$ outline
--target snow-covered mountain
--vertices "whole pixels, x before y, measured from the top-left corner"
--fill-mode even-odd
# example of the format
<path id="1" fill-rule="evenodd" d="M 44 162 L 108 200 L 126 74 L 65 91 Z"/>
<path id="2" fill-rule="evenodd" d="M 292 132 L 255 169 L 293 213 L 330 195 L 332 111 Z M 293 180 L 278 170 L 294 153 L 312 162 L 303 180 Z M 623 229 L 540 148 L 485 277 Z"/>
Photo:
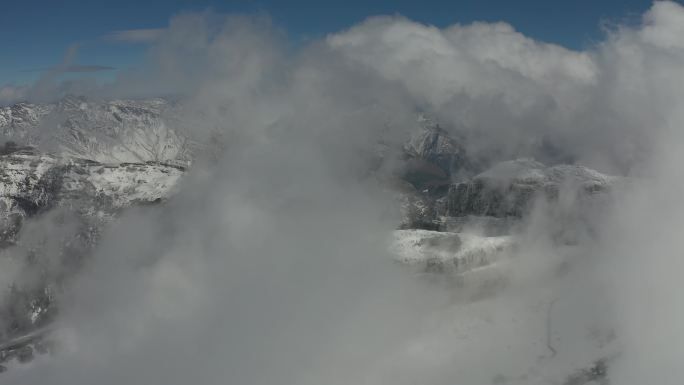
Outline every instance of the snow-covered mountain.
<path id="1" fill-rule="evenodd" d="M 87 159 L 105 163 L 136 162 L 154 161 L 172 163 L 187 166 L 192 158 L 192 143 L 173 124 L 176 112 L 173 104 L 164 99 L 93 101 L 80 97 L 66 97 L 58 102 L 50 104 L 19 103 L 8 107 L 0 107 L 0 131 L 6 139 L 22 145 L 29 145 L 64 156 Z"/>
<path id="2" fill-rule="evenodd" d="M 69 97 L 52 104 L 20 103 L 0 109 L 0 131 L 6 140 L 0 151 L 0 257 L 15 259 L 23 277 L 33 277 L 22 286 L 12 286 L 0 307 L 0 371 L 5 360 L 30 360 L 33 353 L 46 351 L 50 340 L 44 338 L 57 311 L 54 299 L 62 282 L 78 271 L 97 245 L 100 233 L 124 210 L 141 205 L 160 204 L 172 197 L 192 161 L 194 145 L 182 132 L 176 122 L 180 107 L 163 99 L 98 101 Z M 442 277 L 471 301 L 492 295 L 505 286 L 509 267 L 516 263 L 516 251 L 521 241 L 515 228 L 529 215 L 534 203 L 540 198 L 552 206 L 562 206 L 567 199 L 592 203 L 605 196 L 623 180 L 581 166 L 571 165 L 547 166 L 533 160 L 524 159 L 500 162 L 487 169 L 478 169 L 468 157 L 465 143 L 429 119 L 419 117 L 414 135 L 398 149 L 401 166 L 387 190 L 398 199 L 403 218 L 387 245 L 396 262 L 418 271 L 422 276 Z M 44 263 L 57 264 L 60 269 L 45 269 Z"/>
<path id="3" fill-rule="evenodd" d="M 171 126 L 175 112 L 172 104 L 162 99 L 134 101 L 122 100 L 95 102 L 81 98 L 69 97 L 52 104 L 20 103 L 0 109 L 0 131 L 5 139 L 0 149 L 0 257 L 11 261 L 22 277 L 22 284 L 5 288 L 4 302 L 0 304 L 0 345 L 8 345 L 0 353 L 0 363 L 13 357 L 26 360 L 32 353 L 26 351 L 29 341 L 36 350 L 37 336 L 22 344 L 6 344 L 14 338 L 24 342 L 25 336 L 47 326 L 56 313 L 54 296 L 62 282 L 77 271 L 93 250 L 103 229 L 128 207 L 161 203 L 173 194 L 192 157 L 190 141 Z"/>
<path id="4" fill-rule="evenodd" d="M 47 154 L 43 154 L 30 147 L 11 149 L 4 148 L 4 153 L 0 157 L 0 218 L 16 223 L 16 218 L 29 218 L 56 207 L 66 207 L 85 215 L 101 217 L 111 216 L 118 210 L 137 204 L 150 203 L 167 198 L 184 172 L 184 168 L 156 162 L 105 164 L 90 160 L 68 158 Z"/>
<path id="5" fill-rule="evenodd" d="M 448 173 L 453 169 L 457 167 L 462 167 L 462 163 L 465 159 L 465 150 L 462 143 L 460 143 L 454 138 L 437 123 L 422 115 L 418 119 L 418 124 L 419 128 L 410 138 L 404 146 L 405 152 L 412 158 L 419 159 L 433 164 Z"/>
<path id="6" fill-rule="evenodd" d="M 3 148 L 0 157 L 0 258 L 11 258 L 24 277 L 28 277 L 21 286 L 12 286 L 0 308 L 0 341 L 9 337 L 31 332 L 36 328 L 45 326 L 54 314 L 53 294 L 61 282 L 77 271 L 96 245 L 101 232 L 122 210 L 135 206 L 161 203 L 171 196 L 185 171 L 182 167 L 156 162 L 105 164 L 90 160 L 42 153 L 31 147 L 17 147 L 10 145 Z"/>
<path id="7" fill-rule="evenodd" d="M 529 158 L 502 162 L 479 174 L 470 180 L 452 185 L 449 190 L 446 215 L 454 217 L 469 215 L 477 215 L 499 217 L 513 216 L 520 217 L 530 210 L 530 206 L 536 198 L 544 198 L 548 200 L 559 200 L 561 192 L 571 192 L 577 200 L 588 200 L 608 191 L 622 178 L 606 175 L 586 167 L 573 165 L 559 165 L 548 167 Z"/>

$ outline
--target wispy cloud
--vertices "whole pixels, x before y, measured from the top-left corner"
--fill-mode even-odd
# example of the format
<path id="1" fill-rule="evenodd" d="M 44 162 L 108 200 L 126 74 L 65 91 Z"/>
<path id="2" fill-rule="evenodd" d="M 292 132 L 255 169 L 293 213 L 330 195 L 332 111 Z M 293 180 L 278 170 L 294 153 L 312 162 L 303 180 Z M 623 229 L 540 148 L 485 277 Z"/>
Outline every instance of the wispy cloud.
<path id="1" fill-rule="evenodd" d="M 98 65 L 72 65 L 65 68 L 63 72 L 72 72 L 77 73 L 92 72 L 107 71 L 116 69 L 115 67 Z"/>
<path id="2" fill-rule="evenodd" d="M 0 106 L 7 105 L 17 102 L 26 98 L 29 88 L 28 86 L 17 86 L 9 84 L 0 86 Z"/>
<path id="3" fill-rule="evenodd" d="M 139 43 L 148 43 L 156 41 L 162 36 L 165 31 L 163 28 L 151 28 L 149 29 L 134 29 L 113 31 L 105 35 L 103 39 L 114 42 Z"/>
<path id="4" fill-rule="evenodd" d="M 57 70 L 61 72 L 76 73 L 84 73 L 106 71 L 115 70 L 115 67 L 99 65 L 68 65 L 70 66 L 62 67 L 57 66 L 55 67 L 50 67 L 34 69 L 26 70 L 23 72 L 37 72 L 50 71 Z"/>

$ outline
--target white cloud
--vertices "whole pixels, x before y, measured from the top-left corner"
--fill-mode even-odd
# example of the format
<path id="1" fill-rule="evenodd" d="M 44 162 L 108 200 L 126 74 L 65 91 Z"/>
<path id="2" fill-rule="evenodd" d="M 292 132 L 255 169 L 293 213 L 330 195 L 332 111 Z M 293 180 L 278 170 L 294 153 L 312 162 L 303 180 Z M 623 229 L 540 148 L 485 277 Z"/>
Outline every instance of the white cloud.
<path id="1" fill-rule="evenodd" d="M 595 314 L 582 298 L 601 296 L 592 290 L 608 284 L 611 304 L 607 317 L 615 320 L 627 351 L 609 375 L 621 384 L 679 384 L 683 341 L 678 331 L 684 311 L 678 300 L 681 242 L 677 232 L 684 226 L 681 198 L 684 186 L 679 176 L 684 138 L 684 59 L 680 40 L 684 9 L 673 2 L 657 2 L 645 16 L 643 26 L 616 28 L 602 43 L 585 51 L 575 51 L 529 39 L 505 23 L 461 25 L 440 29 L 397 17 L 376 17 L 294 51 L 268 21 L 190 13 L 176 17 L 152 45 L 147 69 L 123 74 L 116 85 L 96 91 L 101 95 L 180 94 L 187 112 L 182 124 L 199 139 L 219 131 L 226 147 L 223 158 L 189 176 L 179 197 L 162 213 L 132 213 L 108 235 L 91 266 L 71 287 L 60 321 L 68 333 L 66 352 L 52 361 L 4 374 L 10 383 L 85 384 L 95 383 L 168 384 L 250 384 L 423 383 L 481 383 L 502 371 L 533 376 L 530 366 L 544 362 L 541 323 L 523 318 L 520 308 L 538 308 L 546 294 L 570 291 L 577 296 L 576 309 L 560 322 L 566 326 Z M 451 311 L 444 309 L 447 294 L 392 269 L 385 259 L 384 238 L 395 223 L 386 214 L 388 198 L 361 174 L 371 147 L 384 134 L 400 142 L 418 110 L 438 118 L 444 127 L 464 136 L 469 150 L 491 161 L 523 155 L 568 157 L 603 170 L 642 177 L 643 184 L 617 202 L 615 213 L 596 219 L 600 227 L 597 243 L 582 251 L 590 268 L 567 286 L 555 286 L 538 268 L 504 298 Z M 529 264 L 562 252 L 534 239 L 549 237 L 544 220 L 529 225 Z M 548 365 L 555 370 L 572 370 L 577 362 L 557 360 Z M 472 316 L 456 324 L 461 310 Z M 568 348 L 581 356 L 582 350 L 572 343 Z M 448 316 L 435 323 L 433 315 Z M 429 334 L 436 323 L 439 333 Z"/>
<path id="2" fill-rule="evenodd" d="M 160 39 L 165 32 L 165 29 L 161 28 L 150 28 L 146 29 L 134 29 L 113 31 L 105 35 L 105 39 L 113 42 L 136 43 L 152 43 Z"/>

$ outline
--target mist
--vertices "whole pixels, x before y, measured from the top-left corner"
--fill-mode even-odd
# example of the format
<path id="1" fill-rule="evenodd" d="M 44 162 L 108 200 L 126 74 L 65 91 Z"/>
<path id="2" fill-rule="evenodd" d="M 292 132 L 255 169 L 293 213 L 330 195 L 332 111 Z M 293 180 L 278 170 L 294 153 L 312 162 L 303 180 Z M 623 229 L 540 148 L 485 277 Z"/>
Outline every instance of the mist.
<path id="1" fill-rule="evenodd" d="M 680 384 L 684 336 L 679 330 L 684 314 L 680 291 L 684 183 L 680 177 L 684 139 L 684 6 L 659 0 L 635 26 L 617 25 L 606 31 L 604 40 L 581 52 L 527 38 L 505 23 L 477 23 L 437 28 L 397 16 L 379 16 L 303 45 L 296 45 L 266 18 L 205 12 L 177 14 L 157 36 L 142 67 L 123 73 L 112 84 L 56 84 L 52 78 L 38 82 L 32 91 L 22 87 L 0 87 L 0 103 L 40 92 L 41 101 L 74 91 L 99 99 L 173 95 L 184 108 L 174 127 L 200 145 L 200 154 L 173 196 L 165 205 L 130 209 L 105 232 L 92 258 L 59 295 L 60 312 L 53 329 L 61 351 L 1 374 L 5 384 L 425 384 L 554 383 L 586 365 L 585 357 L 596 350 L 585 325 L 618 339 L 619 350 L 602 352 L 611 362 L 608 377 L 612 384 Z M 561 207 L 548 207 L 540 201 L 517 234 L 522 239 L 506 272 L 507 288 L 485 301 L 465 302 L 455 296 L 453 286 L 436 284 L 393 262 L 387 244 L 399 221 L 398 206 L 385 185 L 401 164 L 395 152 L 378 153 L 378 142 L 397 149 L 407 140 L 419 114 L 430 116 L 464 143 L 469 154 L 486 166 L 514 158 L 534 158 L 547 164 L 576 163 L 631 181 L 604 209 L 581 212 L 569 186 Z M 559 231 L 575 233 L 582 243 L 559 246 L 553 239 Z M 3 264 L 0 283 L 17 275 L 9 264 Z M 549 316 L 553 319 L 552 351 L 548 347 Z M 562 222 L 571 213 L 582 220 Z"/>

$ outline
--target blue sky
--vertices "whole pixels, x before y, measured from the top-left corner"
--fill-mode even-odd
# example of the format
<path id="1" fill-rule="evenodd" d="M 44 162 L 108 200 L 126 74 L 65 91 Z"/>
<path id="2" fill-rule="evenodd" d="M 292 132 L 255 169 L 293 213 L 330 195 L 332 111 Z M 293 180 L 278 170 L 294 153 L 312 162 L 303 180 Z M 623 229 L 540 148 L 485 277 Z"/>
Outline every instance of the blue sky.
<path id="1" fill-rule="evenodd" d="M 73 63 L 79 65 L 95 65 L 123 69 L 136 65 L 145 50 L 145 45 L 110 41 L 102 38 L 113 31 L 164 27 L 171 16 L 181 11 L 213 9 L 219 12 L 264 13 L 270 15 L 276 25 L 286 30 L 294 40 L 313 38 L 342 29 L 373 15 L 384 14 L 401 14 L 414 20 L 439 26 L 476 21 L 506 21 L 523 33 L 537 39 L 579 49 L 601 39 L 601 21 L 636 22 L 652 2 L 648 0 L 575 0 L 571 1 L 521 0 L 438 1 L 434 0 L 412 1 L 395 0 L 371 1 L 348 0 L 344 2 L 252 0 L 226 1 L 153 0 L 145 1 L 121 0 L 117 1 L 85 0 L 42 1 L 30 0 L 0 0 L 0 35 L 3 39 L 0 55 L 0 85 L 10 83 L 19 85 L 29 83 L 41 74 L 40 70 L 58 64 L 71 44 L 79 43 L 79 49 Z M 76 72 L 68 76 L 114 76 L 115 70 L 88 73 Z"/>

